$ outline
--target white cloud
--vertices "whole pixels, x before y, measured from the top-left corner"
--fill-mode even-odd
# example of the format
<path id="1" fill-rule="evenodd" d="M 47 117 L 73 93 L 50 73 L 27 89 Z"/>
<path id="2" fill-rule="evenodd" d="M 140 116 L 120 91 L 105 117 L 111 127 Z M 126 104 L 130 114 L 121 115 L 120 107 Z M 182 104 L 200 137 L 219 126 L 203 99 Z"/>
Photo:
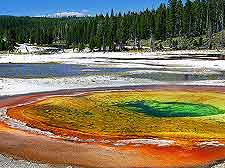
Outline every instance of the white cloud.
<path id="1" fill-rule="evenodd" d="M 65 17 L 69 17 L 73 16 L 80 17 L 90 16 L 89 11 L 85 9 L 84 10 L 78 11 L 73 11 L 59 12 L 51 14 L 39 16 L 35 16 L 38 17 L 51 17 L 55 18 L 54 17 L 58 18 Z"/>

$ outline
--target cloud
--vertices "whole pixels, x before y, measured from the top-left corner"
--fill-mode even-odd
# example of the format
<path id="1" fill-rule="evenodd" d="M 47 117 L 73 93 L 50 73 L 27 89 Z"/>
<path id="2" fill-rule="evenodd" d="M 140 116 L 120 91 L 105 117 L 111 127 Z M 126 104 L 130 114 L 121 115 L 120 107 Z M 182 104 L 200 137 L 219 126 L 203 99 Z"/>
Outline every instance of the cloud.
<path id="1" fill-rule="evenodd" d="M 55 18 L 54 17 L 58 18 L 65 17 L 72 17 L 76 16 L 77 17 L 81 17 L 90 16 L 89 11 L 87 10 L 83 10 L 79 11 L 73 11 L 59 12 L 51 14 L 49 14 L 45 17 L 51 17 Z"/>

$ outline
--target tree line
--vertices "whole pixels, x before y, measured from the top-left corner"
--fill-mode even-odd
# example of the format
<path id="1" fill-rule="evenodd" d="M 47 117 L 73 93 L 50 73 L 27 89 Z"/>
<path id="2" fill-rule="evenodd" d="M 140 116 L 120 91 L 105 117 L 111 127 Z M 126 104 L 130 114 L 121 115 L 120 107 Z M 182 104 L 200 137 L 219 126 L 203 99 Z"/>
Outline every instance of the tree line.
<path id="1" fill-rule="evenodd" d="M 116 13 L 112 10 L 110 13 L 97 15 L 94 17 L 84 17 L 80 18 L 74 17 L 61 18 L 33 17 L 25 17 L 3 16 L 0 17 L 0 50 L 13 50 L 13 46 L 17 43 L 27 43 L 41 45 L 62 45 L 68 48 L 75 47 L 82 49 L 87 46 L 92 50 L 96 49 L 101 50 L 107 50 L 111 51 L 118 50 L 122 50 L 129 41 L 138 47 L 140 40 L 150 40 L 151 42 L 157 40 L 165 40 L 169 38 L 180 37 L 195 37 L 205 35 L 208 37 L 208 44 L 210 47 L 211 39 L 213 33 L 224 31 L 224 25 L 225 11 L 224 13 L 225 0 L 198 0 L 192 1 L 188 0 L 184 3 L 180 0 L 168 0 L 168 4 L 161 4 L 157 9 L 149 9 L 139 12 Z M 221 38 L 221 45 L 223 46 L 224 40 Z"/>

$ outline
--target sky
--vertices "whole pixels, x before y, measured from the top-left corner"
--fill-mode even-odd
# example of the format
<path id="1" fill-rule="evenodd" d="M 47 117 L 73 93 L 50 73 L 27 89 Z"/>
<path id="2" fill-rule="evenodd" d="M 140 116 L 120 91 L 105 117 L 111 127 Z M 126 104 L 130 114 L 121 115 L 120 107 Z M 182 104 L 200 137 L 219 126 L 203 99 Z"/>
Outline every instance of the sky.
<path id="1" fill-rule="evenodd" d="M 147 8 L 151 8 L 158 7 L 160 3 L 167 3 L 167 0 L 1 0 L 0 7 L 0 15 L 4 15 L 25 16 L 44 16 L 65 15 L 63 16 L 70 15 L 75 15 L 80 16 L 91 15 L 93 16 L 97 14 L 109 12 L 113 9 L 117 12 L 125 12 L 129 10 L 134 11 L 139 11 Z"/>

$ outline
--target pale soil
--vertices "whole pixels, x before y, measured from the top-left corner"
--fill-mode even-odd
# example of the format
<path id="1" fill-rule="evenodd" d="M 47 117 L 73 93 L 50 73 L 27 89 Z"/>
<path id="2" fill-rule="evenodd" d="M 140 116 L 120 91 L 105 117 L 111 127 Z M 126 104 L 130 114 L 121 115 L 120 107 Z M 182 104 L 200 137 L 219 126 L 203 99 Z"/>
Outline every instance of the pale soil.
<path id="1" fill-rule="evenodd" d="M 167 60 L 159 59 L 157 58 L 168 58 L 174 55 L 179 57 L 187 54 L 217 54 L 222 53 L 217 51 L 176 51 L 164 52 L 142 53 L 128 53 L 124 52 L 112 53 L 67 53 L 48 55 L 32 55 L 28 54 L 22 55 L 0 55 L 0 63 L 57 63 L 83 65 L 93 67 L 135 68 L 146 68 L 146 70 L 135 70 L 126 74 L 157 73 L 157 69 L 164 73 L 171 74 L 171 73 L 182 74 L 188 73 L 193 74 L 217 74 L 225 70 L 225 60 L 206 60 L 180 59 L 175 60 L 171 59 Z M 112 75 L 105 75 L 103 76 L 72 77 L 50 78 L 27 79 L 11 78 L 0 78 L 0 96 L 9 95 L 22 94 L 34 92 L 50 91 L 63 89 L 86 88 L 96 87 L 113 86 L 145 85 L 165 84 L 196 85 L 210 85 L 225 86 L 225 79 L 217 80 L 191 81 L 177 81 L 173 82 L 156 81 L 148 79 L 131 78 Z"/>

